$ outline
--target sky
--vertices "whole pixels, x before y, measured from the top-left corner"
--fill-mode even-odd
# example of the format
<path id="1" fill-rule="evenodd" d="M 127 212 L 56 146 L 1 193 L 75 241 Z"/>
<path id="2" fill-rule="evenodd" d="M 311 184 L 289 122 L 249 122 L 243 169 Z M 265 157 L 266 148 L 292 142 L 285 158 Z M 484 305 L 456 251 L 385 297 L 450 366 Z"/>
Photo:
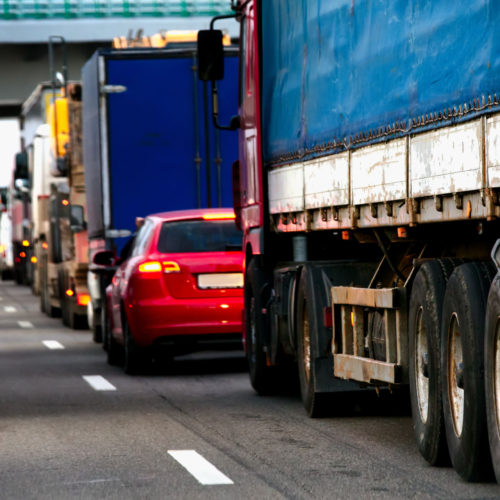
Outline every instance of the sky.
<path id="1" fill-rule="evenodd" d="M 20 138 L 19 123 L 17 119 L 11 118 L 7 118 L 3 119 L 0 119 L 0 188 L 10 184 L 10 179 L 14 164 L 14 155 L 20 151 Z"/>

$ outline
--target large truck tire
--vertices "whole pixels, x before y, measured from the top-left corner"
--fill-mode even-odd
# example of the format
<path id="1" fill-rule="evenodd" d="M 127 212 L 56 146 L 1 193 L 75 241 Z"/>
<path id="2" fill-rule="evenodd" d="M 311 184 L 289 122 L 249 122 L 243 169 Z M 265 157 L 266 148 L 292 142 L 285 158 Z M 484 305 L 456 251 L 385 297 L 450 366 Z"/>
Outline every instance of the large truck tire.
<path id="1" fill-rule="evenodd" d="M 447 280 L 451 271 L 450 266 L 443 266 L 439 261 L 431 261 L 423 264 L 418 271 L 412 286 L 409 304 L 409 371 L 410 395 L 414 432 L 420 454 L 432 465 L 445 465 L 449 460 L 443 419 L 440 357 L 441 349 L 441 332 L 442 310 Z"/>
<path id="2" fill-rule="evenodd" d="M 478 481 L 489 480 L 493 474 L 488 442 L 485 403 L 484 378 L 484 334 L 485 314 L 488 292 L 493 274 L 492 266 L 485 263 L 467 263 L 457 267 L 449 279 L 443 303 L 441 350 L 442 392 L 444 422 L 450 457 L 456 471 L 465 481 Z"/>
<path id="3" fill-rule="evenodd" d="M 485 354 L 484 360 L 485 368 L 485 393 L 488 433 L 490 449 L 494 470 L 497 482 L 500 483 L 500 273 L 497 273 L 489 292 L 487 305 L 485 331 L 485 342 L 484 346 Z"/>
<path id="4" fill-rule="evenodd" d="M 300 274 L 297 297 L 297 316 L 296 320 L 297 336 L 297 353 L 299 380 L 301 396 L 304 407 L 308 416 L 314 418 L 324 416 L 332 402 L 332 393 L 322 393 L 317 390 L 316 375 L 316 360 L 317 344 L 320 326 L 317 321 L 323 317 L 318 315 L 314 285 L 310 271 L 306 265 Z"/>
<path id="5" fill-rule="evenodd" d="M 244 284 L 245 322 L 247 358 L 251 385 L 259 395 L 266 395 L 276 392 L 278 384 L 278 371 L 276 366 L 268 366 L 265 351 L 265 340 L 268 327 L 265 315 L 262 312 L 268 301 L 271 287 L 262 270 L 253 258 L 248 265 L 246 270 Z"/>

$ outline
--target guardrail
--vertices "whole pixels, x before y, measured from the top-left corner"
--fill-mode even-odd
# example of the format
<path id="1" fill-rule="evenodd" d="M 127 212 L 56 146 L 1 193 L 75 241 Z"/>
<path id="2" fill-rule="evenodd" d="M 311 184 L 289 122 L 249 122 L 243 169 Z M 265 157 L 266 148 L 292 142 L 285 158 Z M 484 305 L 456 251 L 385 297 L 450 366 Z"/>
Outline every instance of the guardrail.
<path id="1" fill-rule="evenodd" d="M 177 17 L 210 16 L 231 13 L 230 0 L 0 0 L 0 20 L 30 19 L 79 18 L 157 17 L 165 17 L 170 16 Z"/>

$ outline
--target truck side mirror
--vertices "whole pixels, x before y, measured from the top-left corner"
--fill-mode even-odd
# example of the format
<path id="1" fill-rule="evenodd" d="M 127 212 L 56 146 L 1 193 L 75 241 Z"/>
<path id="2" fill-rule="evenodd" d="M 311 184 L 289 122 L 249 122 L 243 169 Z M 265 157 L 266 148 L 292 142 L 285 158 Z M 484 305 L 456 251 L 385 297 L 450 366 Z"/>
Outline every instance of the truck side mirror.
<path id="1" fill-rule="evenodd" d="M 28 156 L 26 152 L 21 152 L 16 154 L 15 161 L 15 165 L 14 178 L 15 180 L 22 179 L 28 179 L 29 175 L 28 174 Z"/>
<path id="2" fill-rule="evenodd" d="M 197 43 L 198 61 L 198 75 L 200 80 L 205 81 L 215 81 L 224 79 L 224 64 L 223 41 L 223 35 L 221 30 L 200 30 L 198 33 Z"/>
<path id="3" fill-rule="evenodd" d="M 69 213 L 70 220 L 70 228 L 73 233 L 79 233 L 85 230 L 85 226 L 83 206 L 79 205 L 70 205 L 70 215 Z"/>

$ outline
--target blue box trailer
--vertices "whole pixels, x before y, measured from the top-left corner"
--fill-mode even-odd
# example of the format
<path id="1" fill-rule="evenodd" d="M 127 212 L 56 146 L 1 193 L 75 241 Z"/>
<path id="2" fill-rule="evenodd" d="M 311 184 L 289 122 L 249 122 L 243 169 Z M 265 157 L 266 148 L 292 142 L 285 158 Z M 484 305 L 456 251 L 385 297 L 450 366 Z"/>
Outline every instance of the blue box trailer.
<path id="1" fill-rule="evenodd" d="M 203 84 L 198 81 L 196 73 L 196 51 L 192 48 L 177 49 L 152 49 L 98 50 L 82 69 L 83 93 L 83 150 L 87 196 L 87 217 L 89 240 L 105 240 L 107 249 L 120 250 L 126 240 L 116 237 L 122 230 L 135 231 L 135 218 L 162 211 L 221 206 L 232 207 L 231 165 L 237 158 L 237 138 L 234 132 L 216 130 L 213 126 Z M 237 113 L 237 77 L 238 59 L 236 49 L 226 48 L 224 91 L 228 97 L 220 106 L 221 120 L 229 121 L 231 116 Z"/>
<path id="2" fill-rule="evenodd" d="M 106 287 L 114 271 L 114 266 L 93 266 L 93 256 L 99 251 L 113 251 L 118 255 L 136 228 L 136 218 L 163 211 L 210 207 L 232 207 L 231 165 L 238 157 L 237 136 L 234 132 L 217 130 L 212 123 L 208 85 L 198 82 L 196 49 L 191 45 L 183 44 L 175 48 L 99 49 L 82 68 L 82 101 L 83 157 L 87 201 L 86 212 L 89 243 L 90 271 L 87 278 L 92 302 L 88 308 L 89 324 L 94 331 L 94 339 L 99 341 L 101 327 L 105 321 L 102 303 Z M 237 89 L 238 51 L 233 47 L 225 47 L 225 79 L 220 88 L 227 96 L 219 110 L 222 122 L 228 122 L 237 111 L 238 93 Z"/>

